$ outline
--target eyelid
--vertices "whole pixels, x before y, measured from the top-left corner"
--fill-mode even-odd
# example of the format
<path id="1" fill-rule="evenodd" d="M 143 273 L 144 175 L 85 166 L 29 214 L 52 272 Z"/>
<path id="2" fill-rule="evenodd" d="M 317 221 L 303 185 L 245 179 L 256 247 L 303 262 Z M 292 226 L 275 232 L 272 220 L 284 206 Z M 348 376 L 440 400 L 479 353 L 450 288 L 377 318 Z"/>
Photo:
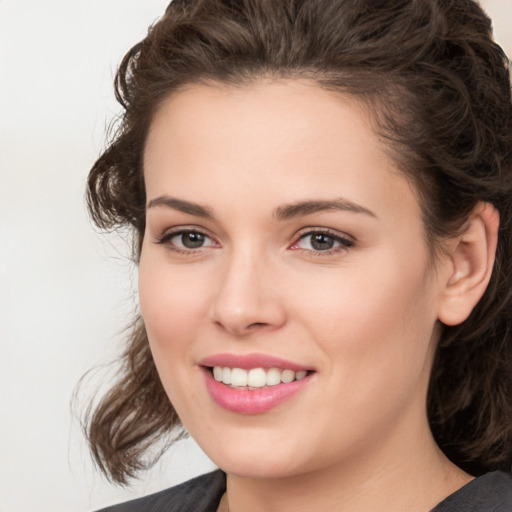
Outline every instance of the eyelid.
<path id="1" fill-rule="evenodd" d="M 299 230 L 295 236 L 295 242 L 302 238 L 308 235 L 315 234 L 319 233 L 328 235 L 333 238 L 351 242 L 353 243 L 355 242 L 354 238 L 350 235 L 346 233 L 335 230 L 331 228 L 316 226 L 309 226 Z"/>
<path id="2" fill-rule="evenodd" d="M 300 230 L 296 235 L 290 247 L 293 250 L 299 250 L 320 255 L 327 255 L 346 250 L 356 244 L 353 237 L 347 234 L 329 228 L 321 227 L 308 227 Z M 314 234 L 323 234 L 339 243 L 342 246 L 336 248 L 320 251 L 310 250 L 312 249 L 293 248 L 299 241 Z"/>
<path id="3" fill-rule="evenodd" d="M 155 236 L 154 244 L 165 245 L 174 237 L 186 233 L 198 233 L 208 238 L 217 244 L 219 244 L 215 237 L 211 235 L 208 231 L 200 227 L 192 225 L 184 225 L 180 226 L 175 226 L 165 230 L 160 234 Z M 200 247 L 196 249 L 184 249 L 174 246 L 170 246 L 169 248 L 174 251 L 182 253 L 187 253 L 198 252 L 205 247 Z"/>

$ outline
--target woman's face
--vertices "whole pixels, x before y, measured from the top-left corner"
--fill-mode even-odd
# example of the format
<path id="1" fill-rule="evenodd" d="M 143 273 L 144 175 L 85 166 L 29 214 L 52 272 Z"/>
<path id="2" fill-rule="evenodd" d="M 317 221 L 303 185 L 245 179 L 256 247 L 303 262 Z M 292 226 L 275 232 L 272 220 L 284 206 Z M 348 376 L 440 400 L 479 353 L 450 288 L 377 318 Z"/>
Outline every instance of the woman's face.
<path id="1" fill-rule="evenodd" d="M 193 86 L 168 98 L 156 113 L 146 144 L 144 164 L 148 203 L 147 224 L 140 263 L 140 303 L 154 359 L 167 394 L 189 432 L 216 464 L 229 473 L 250 476 L 279 476 L 294 475 L 375 457 L 380 453 L 397 453 L 428 435 L 425 399 L 437 331 L 443 273 L 435 270 L 429 258 L 417 198 L 405 178 L 397 171 L 371 127 L 364 111 L 352 98 L 325 91 L 309 81 L 262 81 L 249 86 Z"/>

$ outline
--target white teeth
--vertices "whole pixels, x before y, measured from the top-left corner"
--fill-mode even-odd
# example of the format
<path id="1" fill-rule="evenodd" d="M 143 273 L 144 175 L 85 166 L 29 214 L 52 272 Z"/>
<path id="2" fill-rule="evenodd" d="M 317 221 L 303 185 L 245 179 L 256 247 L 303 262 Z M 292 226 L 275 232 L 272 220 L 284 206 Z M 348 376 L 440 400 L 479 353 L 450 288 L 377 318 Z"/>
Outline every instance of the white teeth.
<path id="1" fill-rule="evenodd" d="M 266 374 L 263 368 L 255 368 L 248 371 L 248 376 L 247 383 L 249 387 L 262 387 L 266 385 Z"/>
<path id="2" fill-rule="evenodd" d="M 231 385 L 235 387 L 243 387 L 247 386 L 248 376 L 248 372 L 245 370 L 238 368 L 233 368 L 231 371 Z"/>
<path id="3" fill-rule="evenodd" d="M 281 372 L 282 371 L 277 368 L 272 368 L 268 370 L 267 375 L 267 385 L 270 386 L 276 385 L 281 383 Z"/>
<path id="4" fill-rule="evenodd" d="M 260 388 L 266 386 L 273 386 L 282 383 L 290 383 L 296 380 L 300 380 L 306 377 L 308 372 L 303 370 L 295 372 L 295 371 L 288 369 L 283 370 L 278 368 L 271 368 L 267 370 L 263 368 L 255 368 L 248 370 L 237 368 L 222 367 L 216 366 L 212 368 L 215 380 L 234 387 L 239 387 Z"/>
<path id="5" fill-rule="evenodd" d="M 222 382 L 225 384 L 231 384 L 231 368 L 227 367 L 224 367 L 222 370 Z"/>
<path id="6" fill-rule="evenodd" d="M 216 381 L 221 381 L 223 380 L 223 368 L 217 366 L 213 368 L 213 375 Z M 229 368 L 228 369 L 229 371 Z"/>
<path id="7" fill-rule="evenodd" d="M 281 375 L 281 381 L 284 383 L 288 383 L 293 382 L 293 381 L 295 378 L 295 372 L 292 370 L 287 370 L 284 370 Z"/>

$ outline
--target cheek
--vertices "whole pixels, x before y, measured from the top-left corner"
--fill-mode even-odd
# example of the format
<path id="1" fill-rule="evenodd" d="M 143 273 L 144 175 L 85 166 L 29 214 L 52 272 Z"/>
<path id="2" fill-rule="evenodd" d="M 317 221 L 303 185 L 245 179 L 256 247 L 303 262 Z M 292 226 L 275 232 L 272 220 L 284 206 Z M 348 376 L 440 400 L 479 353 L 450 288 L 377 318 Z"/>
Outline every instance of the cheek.
<path id="1" fill-rule="evenodd" d="M 201 300 L 204 294 L 206 282 L 179 269 L 170 269 L 168 264 L 158 255 L 143 252 L 139 268 L 139 293 L 140 307 L 146 330 L 152 355 L 162 383 L 171 402 L 178 412 L 188 411 L 186 404 L 195 397 L 197 390 L 188 384 L 190 380 L 190 371 L 197 371 L 192 355 L 191 349 L 206 317 L 207 305 Z"/>
<path id="2" fill-rule="evenodd" d="M 165 262 L 165 255 L 145 254 L 143 249 L 139 270 L 139 297 L 141 311 L 151 347 L 157 366 L 161 365 L 160 359 L 166 359 L 166 364 L 171 364 L 175 358 L 168 358 L 170 352 L 176 355 L 185 350 L 201 328 L 207 316 L 208 309 L 207 290 L 211 287 L 207 279 L 200 278 L 196 272 L 186 271 L 182 268 L 172 269 Z"/>
<path id="3" fill-rule="evenodd" d="M 317 279 L 315 285 L 307 287 L 311 292 L 298 308 L 302 311 L 301 315 L 295 314 L 333 363 L 333 371 L 342 371 L 347 378 L 362 385 L 385 375 L 402 379 L 421 373 L 425 364 L 429 362 L 429 351 L 432 334 L 436 321 L 433 288 L 427 284 L 430 271 L 428 262 L 400 257 L 392 253 L 368 258 L 365 264 L 358 265 L 346 271 L 334 272 L 323 282 Z M 361 375 L 367 375 L 368 379 L 360 379 Z"/>

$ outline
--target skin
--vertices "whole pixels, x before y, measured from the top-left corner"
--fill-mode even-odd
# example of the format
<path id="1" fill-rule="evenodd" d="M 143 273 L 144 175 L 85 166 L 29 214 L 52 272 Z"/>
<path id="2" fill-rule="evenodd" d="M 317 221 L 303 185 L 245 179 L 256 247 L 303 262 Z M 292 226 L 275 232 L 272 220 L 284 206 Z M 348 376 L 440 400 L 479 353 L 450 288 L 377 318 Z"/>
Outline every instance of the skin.
<path id="1" fill-rule="evenodd" d="M 231 512 L 330 510 L 335 511 L 427 511 L 472 478 L 451 464 L 438 449 L 429 430 L 425 407 L 429 376 L 441 318 L 452 324 L 463 320 L 486 287 L 487 269 L 493 253 L 485 244 L 476 257 L 469 235 L 484 233 L 492 211 L 481 208 L 475 215 L 467 241 L 454 240 L 435 266 L 430 258 L 416 194 L 387 155 L 363 108 L 354 99 L 331 93 L 306 80 L 260 81 L 241 87 L 194 85 L 169 97 L 155 114 L 145 147 L 144 168 L 148 202 L 146 231 L 141 254 L 139 281 L 140 303 L 154 359 L 166 392 L 188 431 L 214 462 L 228 474 L 227 498 Z M 246 415 L 225 411 L 210 398 L 198 362 L 208 356 L 227 352 L 236 354 L 263 353 L 294 361 L 317 371 L 305 389 L 284 403 L 264 414 Z M 331 201 L 341 198 L 368 211 L 333 209 L 275 219 L 276 209 L 303 201 Z M 351 241 L 335 243 L 332 251 L 317 250 L 307 235 L 312 230 Z M 181 235 L 169 236 L 182 228 L 206 234 L 204 245 L 194 249 L 183 248 Z M 211 217 L 162 204 L 162 196 L 197 204 L 207 209 Z M 463 308 L 459 302 L 468 289 L 474 294 Z"/>

